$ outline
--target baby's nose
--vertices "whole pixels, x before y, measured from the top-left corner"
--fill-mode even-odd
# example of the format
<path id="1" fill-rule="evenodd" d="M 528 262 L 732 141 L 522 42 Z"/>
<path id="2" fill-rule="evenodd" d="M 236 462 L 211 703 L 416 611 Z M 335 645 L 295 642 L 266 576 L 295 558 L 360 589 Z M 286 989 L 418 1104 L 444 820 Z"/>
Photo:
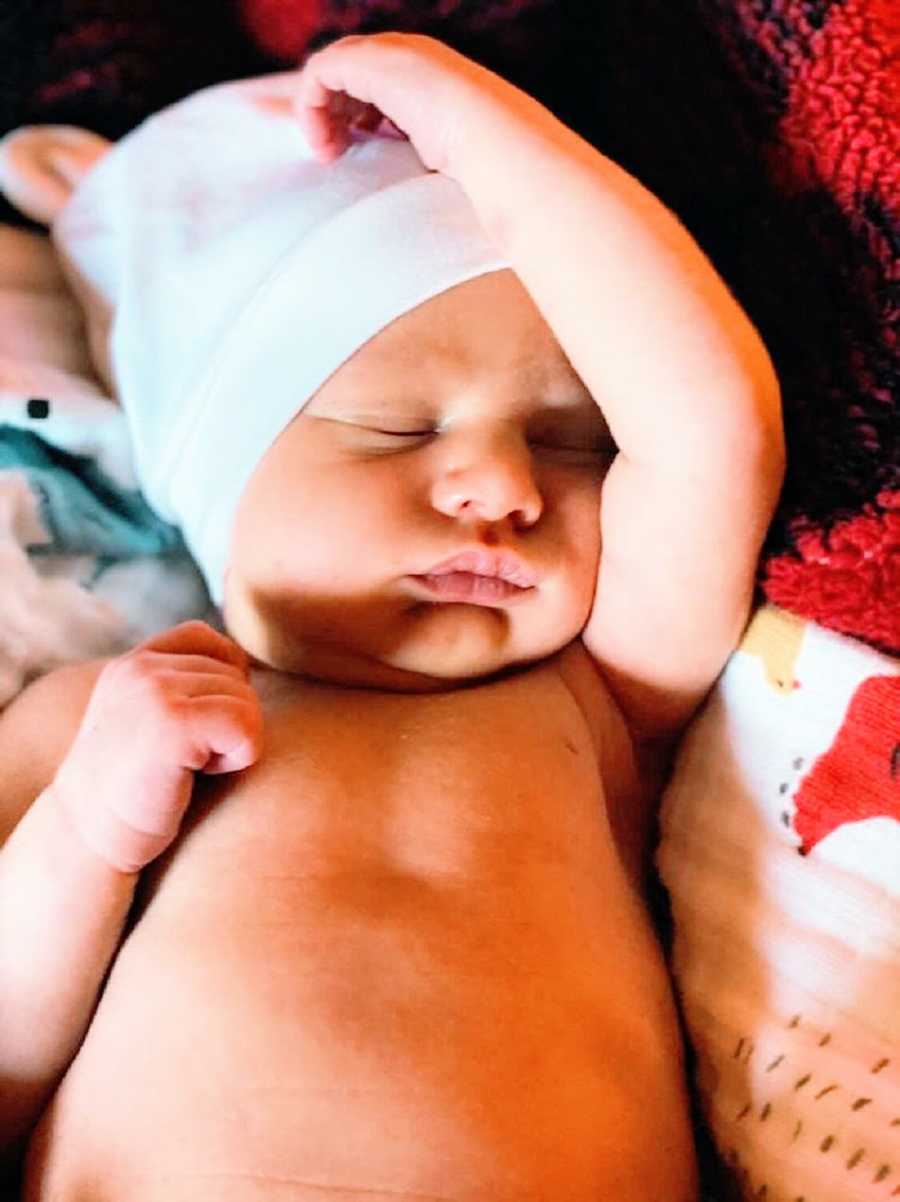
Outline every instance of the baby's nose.
<path id="1" fill-rule="evenodd" d="M 438 511 L 448 516 L 495 522 L 510 519 L 517 525 L 527 527 L 535 524 L 543 511 L 543 500 L 535 479 L 529 449 L 522 437 L 509 434 L 490 438 L 455 440 L 445 434 L 447 450 L 433 483 L 432 503 Z"/>

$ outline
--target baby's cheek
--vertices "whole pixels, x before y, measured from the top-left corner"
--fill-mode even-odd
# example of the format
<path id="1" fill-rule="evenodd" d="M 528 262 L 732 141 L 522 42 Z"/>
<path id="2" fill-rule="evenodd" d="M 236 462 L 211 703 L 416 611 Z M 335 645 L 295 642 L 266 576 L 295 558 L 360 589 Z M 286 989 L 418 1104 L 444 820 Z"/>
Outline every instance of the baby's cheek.
<path id="1" fill-rule="evenodd" d="M 568 585 L 567 617 L 570 624 L 574 625 L 572 638 L 582 630 L 589 617 L 594 602 L 601 554 L 601 539 L 599 515 L 599 497 L 586 504 L 579 505 L 570 516 L 564 535 L 566 565 L 564 569 Z"/>
<path id="2" fill-rule="evenodd" d="M 223 622 L 226 632 L 251 658 L 254 663 L 269 664 L 271 659 L 270 641 L 261 614 L 254 607 L 247 593 L 235 586 L 234 582 L 227 577 L 223 605 Z"/>
<path id="3" fill-rule="evenodd" d="M 602 480 L 589 479 L 563 493 L 558 502 L 558 512 L 563 530 L 562 535 L 576 573 L 582 577 L 596 577 L 601 545 L 600 523 Z"/>

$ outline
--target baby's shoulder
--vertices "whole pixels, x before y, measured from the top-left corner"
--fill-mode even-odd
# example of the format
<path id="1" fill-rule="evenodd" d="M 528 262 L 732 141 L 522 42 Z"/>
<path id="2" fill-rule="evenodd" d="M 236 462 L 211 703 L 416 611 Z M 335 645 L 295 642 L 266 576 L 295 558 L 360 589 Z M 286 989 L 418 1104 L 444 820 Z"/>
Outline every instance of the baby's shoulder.
<path id="1" fill-rule="evenodd" d="M 4 841 L 31 803 L 50 782 L 68 751 L 80 724 L 98 676 L 109 659 L 100 659 L 65 665 L 39 677 L 18 694 L 0 713 L 0 845 Z"/>
<path id="2" fill-rule="evenodd" d="M 648 866 L 644 860 L 649 848 L 653 816 L 668 773 L 675 743 L 670 737 L 654 739 L 640 738 L 628 723 L 597 663 L 581 639 L 577 639 L 553 659 L 558 671 L 582 712 L 597 751 L 610 820 L 620 845 L 643 872 Z"/>
<path id="3" fill-rule="evenodd" d="M 580 710 L 603 760 L 607 761 L 613 747 L 630 744 L 630 735 L 623 716 L 596 663 L 581 639 L 576 638 L 547 662 L 559 676 Z"/>

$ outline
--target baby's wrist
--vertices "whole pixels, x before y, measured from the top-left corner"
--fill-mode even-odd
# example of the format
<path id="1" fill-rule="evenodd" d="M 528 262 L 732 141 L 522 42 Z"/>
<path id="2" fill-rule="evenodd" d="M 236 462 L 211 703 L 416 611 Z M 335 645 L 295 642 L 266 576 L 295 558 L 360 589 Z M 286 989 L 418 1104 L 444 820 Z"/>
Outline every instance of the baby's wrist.
<path id="1" fill-rule="evenodd" d="M 469 84 L 469 96 L 461 108 L 466 117 L 457 123 L 457 140 L 451 144 L 450 167 L 448 173 L 460 183 L 469 198 L 486 232 L 499 251 L 509 254 L 519 226 L 526 225 L 529 239 L 533 236 L 532 216 L 529 212 L 529 196 L 541 203 L 546 200 L 549 180 L 557 179 L 562 186 L 568 170 L 584 171 L 586 165 L 595 178 L 601 169 L 602 157 L 539 102 L 500 79 L 497 93 L 487 94 L 483 84 Z M 478 130 L 479 137 L 472 137 L 472 130 Z"/>
<path id="2" fill-rule="evenodd" d="M 45 806 L 49 814 L 51 846 L 47 849 L 51 855 L 64 857 L 71 866 L 91 877 L 122 883 L 133 888 L 140 874 L 140 867 L 128 862 L 119 852 L 117 830 L 121 823 L 101 805 L 88 808 L 89 798 L 81 793 L 73 793 L 70 782 L 58 775 L 35 803 Z"/>

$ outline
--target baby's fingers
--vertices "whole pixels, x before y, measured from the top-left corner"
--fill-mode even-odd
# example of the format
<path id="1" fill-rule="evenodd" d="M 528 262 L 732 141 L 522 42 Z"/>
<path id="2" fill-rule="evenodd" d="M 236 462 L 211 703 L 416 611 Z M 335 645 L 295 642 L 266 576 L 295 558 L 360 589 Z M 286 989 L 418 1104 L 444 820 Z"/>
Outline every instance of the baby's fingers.
<path id="1" fill-rule="evenodd" d="M 184 720 L 192 747 L 193 769 L 208 775 L 215 775 L 239 771 L 255 763 L 263 752 L 263 719 L 260 705 L 255 696 L 233 696 L 221 694 L 195 697 L 191 699 L 186 711 Z"/>
<path id="2" fill-rule="evenodd" d="M 232 664 L 245 673 L 249 667 L 249 656 L 234 640 L 216 630 L 201 620 L 189 620 L 159 633 L 146 640 L 121 657 L 119 662 L 140 661 L 149 652 L 180 655 L 203 655 Z"/>
<path id="3" fill-rule="evenodd" d="M 298 106 L 297 115 L 302 132 L 315 158 L 324 163 L 330 162 L 340 157 L 348 143 L 345 132 L 338 130 L 326 103 L 321 106 Z"/>
<path id="4" fill-rule="evenodd" d="M 323 162 L 329 162 L 339 157 L 351 142 L 353 130 L 374 131 L 382 123 L 383 115 L 377 107 L 343 92 L 325 91 L 321 105 L 302 105 L 298 107 L 298 118 L 305 137 L 316 158 Z"/>
<path id="5" fill-rule="evenodd" d="M 337 158 L 349 144 L 352 128 L 375 129 L 383 117 L 389 130 L 404 131 L 427 168 L 452 172 L 449 156 L 448 130 L 453 127 L 467 128 L 471 73 L 481 70 L 463 56 L 431 38 L 412 34 L 383 33 L 346 37 L 309 56 L 300 73 L 294 107 L 310 148 L 320 161 L 327 162 Z"/>

